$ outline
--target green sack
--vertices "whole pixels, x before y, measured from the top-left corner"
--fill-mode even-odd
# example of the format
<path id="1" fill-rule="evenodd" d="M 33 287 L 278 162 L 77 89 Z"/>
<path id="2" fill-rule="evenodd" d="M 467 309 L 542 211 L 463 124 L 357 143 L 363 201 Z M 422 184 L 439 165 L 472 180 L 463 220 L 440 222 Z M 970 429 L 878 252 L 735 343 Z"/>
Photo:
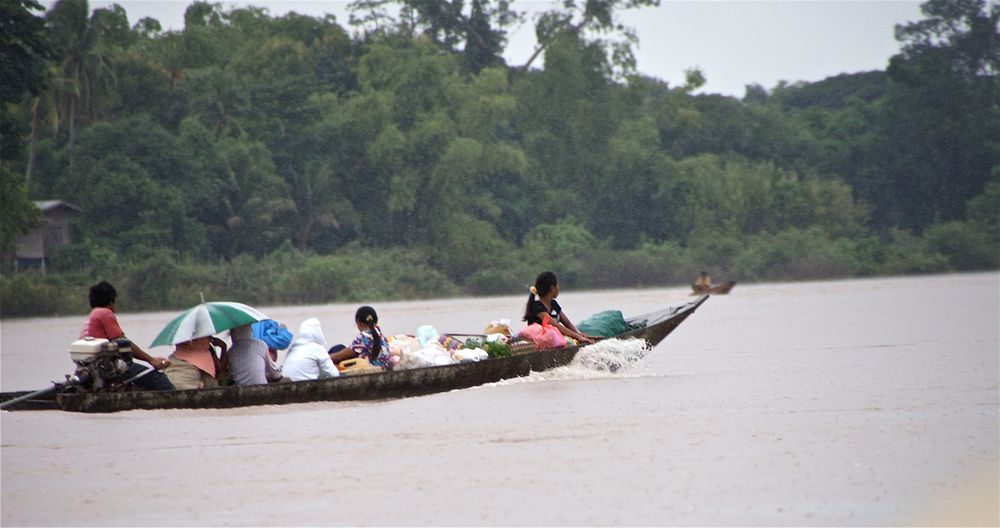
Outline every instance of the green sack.
<path id="1" fill-rule="evenodd" d="M 614 337 L 631 329 L 625 320 L 621 311 L 617 310 L 607 310 L 596 314 L 586 319 L 577 325 L 578 330 L 587 335 L 605 337 Z"/>

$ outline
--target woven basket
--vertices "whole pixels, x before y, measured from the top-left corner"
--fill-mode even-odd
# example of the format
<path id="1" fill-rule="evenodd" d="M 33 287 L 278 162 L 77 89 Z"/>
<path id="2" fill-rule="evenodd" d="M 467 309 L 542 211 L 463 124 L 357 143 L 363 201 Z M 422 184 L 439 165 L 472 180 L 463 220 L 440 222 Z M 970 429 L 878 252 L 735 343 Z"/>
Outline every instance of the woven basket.
<path id="1" fill-rule="evenodd" d="M 336 366 L 342 375 L 352 375 L 370 373 L 381 372 L 384 370 L 380 367 L 372 366 L 366 358 L 359 357 L 342 361 Z"/>
<path id="2" fill-rule="evenodd" d="M 516 338 L 508 342 L 512 355 L 517 355 L 535 352 L 536 350 L 535 344 L 529 340 L 521 338 Z"/>

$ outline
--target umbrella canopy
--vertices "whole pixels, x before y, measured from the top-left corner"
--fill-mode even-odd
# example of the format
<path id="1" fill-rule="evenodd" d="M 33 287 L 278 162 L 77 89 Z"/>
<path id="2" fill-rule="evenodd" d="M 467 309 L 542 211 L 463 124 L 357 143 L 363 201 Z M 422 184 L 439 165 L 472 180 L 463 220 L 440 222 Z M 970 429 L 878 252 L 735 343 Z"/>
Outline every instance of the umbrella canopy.
<path id="1" fill-rule="evenodd" d="M 234 302 L 204 302 L 187 310 L 171 321 L 166 326 L 152 342 L 151 347 L 182 343 L 196 338 L 210 336 L 234 328 L 269 318 L 258 310 L 245 304 Z"/>

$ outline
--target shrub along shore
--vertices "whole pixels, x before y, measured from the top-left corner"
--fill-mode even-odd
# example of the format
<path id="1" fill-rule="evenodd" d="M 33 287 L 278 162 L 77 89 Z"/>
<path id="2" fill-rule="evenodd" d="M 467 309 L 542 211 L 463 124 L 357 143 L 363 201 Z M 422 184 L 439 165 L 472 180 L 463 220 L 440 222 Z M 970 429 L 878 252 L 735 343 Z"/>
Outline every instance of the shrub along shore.
<path id="1" fill-rule="evenodd" d="M 117 286 L 124 311 L 151 311 L 181 309 L 199 302 L 201 293 L 209 300 L 234 300 L 254 305 L 284 305 L 401 300 L 523 293 L 540 270 L 556 270 L 565 288 L 572 290 L 681 286 L 692 283 L 699 271 L 707 271 L 716 281 L 737 280 L 741 282 L 817 280 L 856 277 L 985 270 L 1000 268 L 1000 250 L 988 234 L 968 225 L 945 224 L 918 237 L 903 231 L 894 231 L 888 240 L 875 237 L 830 239 L 817 229 L 789 229 L 772 236 L 732 237 L 707 232 L 685 248 L 673 243 L 646 243 L 633 250 L 616 250 L 593 238 L 581 224 L 539 225 L 527 239 L 535 242 L 513 251 L 491 255 L 481 267 L 453 270 L 431 264 L 441 258 L 430 248 L 374 250 L 351 245 L 329 256 L 301 252 L 288 243 L 262 258 L 241 255 L 231 260 L 207 264 L 159 250 L 141 259 L 123 259 L 75 245 L 44 276 L 35 271 L 0 274 L 0 318 L 86 314 L 88 286 L 101 279 L 109 280 Z"/>

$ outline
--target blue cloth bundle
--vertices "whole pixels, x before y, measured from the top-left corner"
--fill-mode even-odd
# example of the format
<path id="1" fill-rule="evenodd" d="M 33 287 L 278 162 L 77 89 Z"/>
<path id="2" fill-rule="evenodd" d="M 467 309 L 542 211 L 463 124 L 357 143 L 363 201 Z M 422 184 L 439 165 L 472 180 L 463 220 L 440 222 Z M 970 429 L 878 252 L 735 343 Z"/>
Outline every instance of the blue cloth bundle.
<path id="1" fill-rule="evenodd" d="M 290 346 L 293 336 L 291 332 L 285 328 L 278 325 L 277 321 L 271 320 L 262 320 L 252 325 L 253 338 L 265 342 L 269 348 L 277 350 L 282 350 Z"/>

